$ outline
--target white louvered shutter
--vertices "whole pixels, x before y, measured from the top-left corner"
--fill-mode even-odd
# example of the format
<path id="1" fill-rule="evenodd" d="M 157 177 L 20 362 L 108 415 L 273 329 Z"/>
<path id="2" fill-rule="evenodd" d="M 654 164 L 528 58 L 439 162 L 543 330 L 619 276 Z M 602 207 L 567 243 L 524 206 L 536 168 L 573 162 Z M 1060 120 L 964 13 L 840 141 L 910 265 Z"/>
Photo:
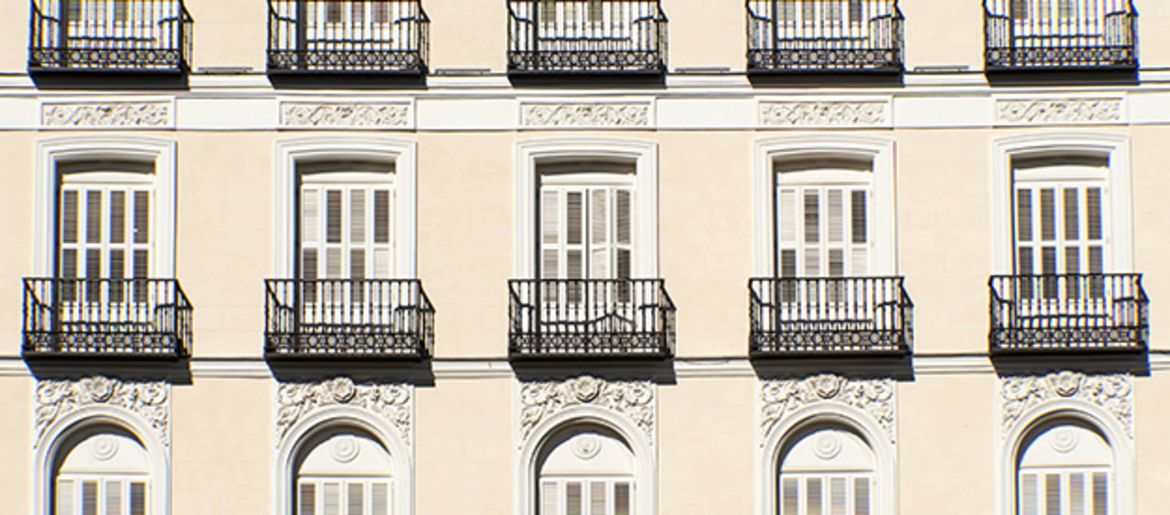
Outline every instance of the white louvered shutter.
<path id="1" fill-rule="evenodd" d="M 1017 182 L 1014 195 L 1015 223 L 1015 272 L 1024 275 L 1098 274 L 1104 272 L 1108 237 L 1105 231 L 1104 214 L 1104 187 L 1096 184 Z M 1101 292 L 1095 283 L 1088 283 L 1091 291 L 1084 291 L 1085 283 L 1069 279 L 1063 283 L 1058 280 L 1044 280 L 1036 292 L 1027 287 L 1021 294 L 1026 298 L 1038 297 L 1051 300 L 1080 298 L 1085 295 L 1100 296 Z"/>
<path id="2" fill-rule="evenodd" d="M 313 181 L 302 185 L 300 217 L 300 277 L 309 281 L 319 279 L 348 279 L 389 278 L 393 277 L 395 244 L 394 223 L 395 195 L 392 187 L 372 184 L 330 184 Z M 327 288 L 322 290 L 320 302 L 340 301 L 341 290 Z M 357 287 L 349 293 L 354 301 L 360 301 L 367 292 Z"/>
<path id="3" fill-rule="evenodd" d="M 785 277 L 830 277 L 861 276 L 870 273 L 870 244 L 868 236 L 868 187 L 819 187 L 815 186 L 789 187 L 780 185 L 777 198 L 777 249 L 780 276 Z"/>
<path id="4" fill-rule="evenodd" d="M 843 473 L 839 474 L 811 473 L 785 474 L 780 480 L 778 492 L 780 515 L 870 515 L 872 511 L 871 489 L 873 480 L 871 474 Z"/>
<path id="5" fill-rule="evenodd" d="M 540 260 L 542 278 L 557 279 L 626 279 L 631 277 L 633 236 L 633 193 L 629 188 L 617 187 L 543 186 L 541 194 L 541 231 Z"/>
<path id="6" fill-rule="evenodd" d="M 62 186 L 59 219 L 59 276 L 64 279 L 81 278 L 104 279 L 145 278 L 150 276 L 151 235 L 150 217 L 152 196 L 149 188 L 144 186 L 102 185 L 68 182 Z M 128 292 L 123 284 L 115 282 L 105 288 L 99 283 L 89 283 L 79 292 L 68 286 L 63 291 L 65 301 L 120 303 L 130 301 L 145 301 L 146 289 L 138 289 Z"/>
<path id="7" fill-rule="evenodd" d="M 555 482 L 549 481 L 541 484 L 540 501 L 541 515 L 561 515 L 560 507 L 559 484 Z"/>

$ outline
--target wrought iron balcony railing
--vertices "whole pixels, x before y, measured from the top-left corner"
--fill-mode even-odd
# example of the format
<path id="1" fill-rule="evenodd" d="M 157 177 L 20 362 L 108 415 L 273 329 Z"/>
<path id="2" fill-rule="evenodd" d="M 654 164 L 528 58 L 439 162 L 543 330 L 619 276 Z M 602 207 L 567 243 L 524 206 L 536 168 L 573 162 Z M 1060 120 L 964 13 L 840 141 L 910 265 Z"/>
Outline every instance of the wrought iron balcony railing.
<path id="1" fill-rule="evenodd" d="M 997 354 L 1085 351 L 1140 351 L 1146 349 L 1148 332 L 1148 299 L 1141 283 L 1141 274 L 1067 274 L 1063 275 L 1017 275 L 993 276 L 990 280 L 990 351 Z"/>
<path id="2" fill-rule="evenodd" d="M 1077 2 L 1041 0 L 984 0 L 985 22 L 985 55 L 986 67 L 988 71 L 1063 69 L 1111 69 L 1128 70 L 1137 68 L 1137 14 L 1131 0 L 1086 0 Z"/>
<path id="3" fill-rule="evenodd" d="M 910 353 L 912 346 L 913 304 L 904 288 L 903 277 L 782 278 L 753 278 L 749 281 L 751 330 L 750 339 L 750 355 L 756 358 L 845 354 L 868 355 L 902 355 Z"/>
<path id="4" fill-rule="evenodd" d="M 676 307 L 666 291 L 663 279 L 598 280 L 555 279 L 509 280 L 510 306 L 509 351 L 512 358 L 576 358 L 581 359 L 604 358 L 666 358 L 673 357 Z"/>
<path id="5" fill-rule="evenodd" d="M 434 335 L 434 309 L 418 280 L 362 279 L 268 279 L 266 283 L 266 355 L 270 358 L 323 358 L 426 359 L 432 356 Z"/>
<path id="6" fill-rule="evenodd" d="M 29 67 L 30 71 L 85 71 L 186 73 L 190 68 L 193 21 L 181 0 L 31 0 Z"/>
<path id="7" fill-rule="evenodd" d="M 176 280 L 168 279 L 25 278 L 24 283 L 24 327 L 23 354 L 27 357 L 148 357 L 175 359 L 189 357 L 192 345 L 192 306 Z"/>
<path id="8" fill-rule="evenodd" d="M 748 60 L 748 72 L 900 72 L 903 68 L 903 17 L 896 0 L 747 0 Z"/>
<path id="9" fill-rule="evenodd" d="M 427 69 L 429 20 L 419 0 L 269 0 L 269 35 L 268 68 L 270 72 L 363 73 L 380 73 L 423 74 Z"/>
<path id="10" fill-rule="evenodd" d="M 660 74 L 666 72 L 667 38 L 667 20 L 658 0 L 508 0 L 509 20 L 509 72 L 516 73 L 642 73 Z"/>

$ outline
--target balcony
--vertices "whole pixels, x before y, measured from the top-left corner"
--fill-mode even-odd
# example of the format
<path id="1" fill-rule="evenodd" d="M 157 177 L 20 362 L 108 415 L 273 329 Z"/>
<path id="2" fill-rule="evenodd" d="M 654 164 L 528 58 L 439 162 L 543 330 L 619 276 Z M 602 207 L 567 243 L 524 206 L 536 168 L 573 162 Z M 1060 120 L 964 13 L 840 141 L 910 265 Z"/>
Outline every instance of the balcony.
<path id="1" fill-rule="evenodd" d="M 421 75 L 427 72 L 429 20 L 418 0 L 269 0 L 269 36 L 268 67 L 269 73 L 351 73 Z"/>
<path id="2" fill-rule="evenodd" d="M 985 19 L 986 69 L 992 71 L 1081 70 L 1134 70 L 1137 66 L 1137 14 L 1130 0 L 1088 0 L 1077 2 L 1066 0 L 984 0 Z"/>
<path id="3" fill-rule="evenodd" d="M 895 0 L 749 0 L 747 4 L 748 58 L 748 72 L 759 73 L 898 72 L 903 71 L 903 17 Z"/>
<path id="4" fill-rule="evenodd" d="M 190 68 L 192 19 L 181 0 L 32 0 L 31 5 L 31 29 L 28 67 L 30 71 L 123 72 L 186 73 Z"/>
<path id="5" fill-rule="evenodd" d="M 757 278 L 749 280 L 750 300 L 750 354 L 752 358 L 833 356 L 837 355 L 900 356 L 909 354 L 912 348 L 913 304 L 904 287 L 902 277 L 851 277 L 847 278 Z"/>
<path id="6" fill-rule="evenodd" d="M 296 279 L 268 279 L 266 283 L 266 355 L 269 359 L 290 358 L 313 359 L 403 359 L 422 360 L 432 356 L 434 335 L 434 309 L 418 280 L 339 279 L 306 280 Z"/>
<path id="7" fill-rule="evenodd" d="M 1028 275 L 994 276 L 990 279 L 990 349 L 993 354 L 1056 353 L 1067 352 L 1140 352 L 1146 350 L 1148 333 L 1148 299 L 1142 286 L 1140 274 L 1069 274 L 1040 276 Z"/>
<path id="8" fill-rule="evenodd" d="M 612 280 L 534 279 L 509 281 L 510 305 L 509 352 L 512 359 L 607 359 L 611 358 L 664 359 L 674 355 L 675 307 L 661 279 Z"/>
<path id="9" fill-rule="evenodd" d="M 175 279 L 94 279 L 72 278 L 25 278 L 24 283 L 23 355 L 27 358 L 54 357 L 96 358 L 100 357 L 177 359 L 190 357 L 192 341 L 192 306 Z"/>
<path id="10" fill-rule="evenodd" d="M 509 48 L 508 69 L 511 74 L 566 74 L 579 73 L 602 74 L 663 74 L 666 70 L 667 21 L 658 0 L 508 0 L 509 22 Z"/>

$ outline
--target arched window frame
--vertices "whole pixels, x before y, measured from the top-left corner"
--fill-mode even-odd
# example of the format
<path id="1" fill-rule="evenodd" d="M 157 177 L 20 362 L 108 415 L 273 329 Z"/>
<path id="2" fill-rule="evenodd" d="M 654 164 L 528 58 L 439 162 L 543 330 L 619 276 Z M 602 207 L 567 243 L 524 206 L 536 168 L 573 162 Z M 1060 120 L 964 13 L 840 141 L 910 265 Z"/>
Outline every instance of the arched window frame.
<path id="1" fill-rule="evenodd" d="M 414 460 L 411 444 L 403 434 L 386 421 L 360 409 L 346 406 L 330 406 L 319 410 L 297 422 L 280 441 L 277 448 L 273 494 L 275 513 L 279 515 L 291 515 L 295 513 L 294 492 L 297 479 L 297 460 L 306 449 L 306 444 L 316 436 L 336 429 L 355 428 L 371 435 L 383 445 L 390 454 L 393 466 L 391 488 L 393 515 L 409 515 L 414 513 Z"/>
<path id="2" fill-rule="evenodd" d="M 170 449 L 159 440 L 150 423 L 132 412 L 107 405 L 93 405 L 80 408 L 55 421 L 47 428 L 36 446 L 33 488 L 33 513 L 50 513 L 54 502 L 55 466 L 64 445 L 70 436 L 91 428 L 111 427 L 127 431 L 145 448 L 149 461 L 148 481 L 150 485 L 148 513 L 162 515 L 170 513 L 171 498 Z"/>
<path id="3" fill-rule="evenodd" d="M 56 276 L 57 271 L 55 265 L 58 251 L 57 228 L 59 185 L 62 179 L 57 167 L 60 163 L 111 160 L 149 162 L 153 164 L 154 173 L 149 177 L 138 177 L 137 173 L 100 174 L 110 180 L 115 174 L 128 176 L 117 180 L 150 184 L 154 192 L 154 199 L 151 211 L 151 275 L 156 278 L 174 278 L 175 269 L 176 144 L 172 141 L 153 138 L 116 136 L 57 138 L 38 142 L 35 191 L 36 200 L 34 258 L 35 275 L 46 277 Z"/>
<path id="4" fill-rule="evenodd" d="M 832 403 L 825 403 L 805 407 L 792 413 L 770 428 L 764 435 L 758 447 L 759 453 L 757 474 L 757 514 L 762 515 L 777 515 L 779 493 L 777 483 L 781 462 L 781 452 L 792 439 L 804 435 L 809 430 L 815 428 L 842 428 L 853 432 L 862 438 L 873 452 L 876 460 L 875 477 L 871 500 L 874 515 L 894 515 L 898 513 L 898 482 L 895 446 L 888 438 L 887 432 L 863 412 L 850 406 Z"/>
<path id="5" fill-rule="evenodd" d="M 1128 138 L 1123 135 L 1070 133 L 1015 136 L 996 140 L 992 150 L 992 199 L 991 210 L 993 233 L 992 243 L 993 259 L 993 274 L 1014 274 L 1013 249 L 1015 239 L 1012 225 L 1013 209 L 1013 159 L 1022 157 L 1064 155 L 1078 156 L 1089 155 L 1107 157 L 1109 161 L 1108 175 L 1105 179 L 1108 188 L 1107 211 L 1109 246 L 1107 262 L 1111 266 L 1105 272 L 1127 272 L 1133 270 L 1132 235 L 1132 189 Z"/>
<path id="6" fill-rule="evenodd" d="M 414 279 L 417 274 L 417 227 L 416 223 L 417 181 L 416 143 L 409 141 L 377 138 L 322 137 L 288 139 L 278 142 L 276 147 L 275 208 L 275 226 L 276 230 L 274 268 L 278 277 L 293 277 L 298 251 L 296 234 L 298 211 L 296 191 L 299 186 L 297 162 L 342 161 L 382 161 L 395 163 L 392 180 L 396 195 L 394 231 L 395 237 L 394 275 L 396 279 Z"/>
<path id="7" fill-rule="evenodd" d="M 657 457 L 656 450 L 649 438 L 633 421 L 622 415 L 594 406 L 574 406 L 544 420 L 536 426 L 528 437 L 521 442 L 516 459 L 517 464 L 516 495 L 514 504 L 517 508 L 517 515 L 538 515 L 536 497 L 541 453 L 556 435 L 580 425 L 596 425 L 612 431 L 622 438 L 634 454 L 635 462 L 634 485 L 635 513 L 639 515 L 653 515 L 657 513 Z"/>
<path id="8" fill-rule="evenodd" d="M 1019 461 L 1025 445 L 1037 430 L 1050 422 L 1062 420 L 1074 420 L 1093 427 L 1105 438 L 1113 453 L 1113 482 L 1114 514 L 1132 513 L 1136 509 L 1135 466 L 1132 443 L 1124 427 L 1112 416 L 1093 404 L 1075 399 L 1060 399 L 1036 405 L 1024 412 L 1006 433 L 1002 444 L 998 468 L 998 495 L 1001 515 L 1016 515 L 1017 500 L 1016 489 Z"/>
<path id="9" fill-rule="evenodd" d="M 515 273 L 517 277 L 535 277 L 536 229 L 538 202 L 537 197 L 540 183 L 538 163 L 547 160 L 595 159 L 602 160 L 628 160 L 635 163 L 634 238 L 632 278 L 653 278 L 658 276 L 658 229 L 657 225 L 658 183 L 657 144 L 645 141 L 604 138 L 585 138 L 581 139 L 556 139 L 525 141 L 518 144 L 516 150 L 515 191 L 517 206 L 514 225 L 515 241 Z"/>
<path id="10" fill-rule="evenodd" d="M 757 141 L 755 145 L 754 197 L 755 275 L 760 277 L 773 275 L 775 258 L 774 194 L 778 182 L 774 166 L 775 160 L 821 157 L 872 160 L 872 200 L 870 213 L 873 245 L 870 275 L 897 275 L 897 235 L 894 144 L 891 140 L 854 136 L 813 137 L 783 137 Z"/>

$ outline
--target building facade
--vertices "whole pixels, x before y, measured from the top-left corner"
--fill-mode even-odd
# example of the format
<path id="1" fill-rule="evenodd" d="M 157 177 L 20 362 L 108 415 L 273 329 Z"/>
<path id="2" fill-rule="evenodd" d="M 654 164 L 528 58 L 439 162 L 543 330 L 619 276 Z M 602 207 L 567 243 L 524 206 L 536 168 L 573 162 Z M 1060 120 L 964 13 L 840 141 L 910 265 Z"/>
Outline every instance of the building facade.
<path id="1" fill-rule="evenodd" d="M 1170 177 L 1170 3 L 1148 0 L 366 0 L 33 0 L 0 4 L 0 215 L 8 239 L 0 256 L 0 395 L 3 399 L 0 490 L 5 512 L 67 515 L 253 513 L 312 515 L 497 514 L 533 515 L 780 514 L 1153 515 L 1170 505 L 1170 413 L 1158 407 L 1170 390 L 1170 343 L 1163 342 L 1157 300 L 1170 297 Z"/>

